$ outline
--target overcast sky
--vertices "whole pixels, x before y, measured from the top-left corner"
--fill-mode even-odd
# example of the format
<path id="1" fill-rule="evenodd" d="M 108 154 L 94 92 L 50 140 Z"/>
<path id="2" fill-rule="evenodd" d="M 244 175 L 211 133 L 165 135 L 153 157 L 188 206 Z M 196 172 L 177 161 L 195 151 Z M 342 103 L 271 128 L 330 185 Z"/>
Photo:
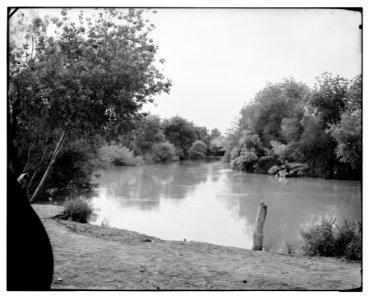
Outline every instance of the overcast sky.
<path id="1" fill-rule="evenodd" d="M 349 79 L 361 73 L 361 32 L 359 28 L 362 14 L 350 11 L 327 9 L 158 9 L 158 14 L 150 14 L 150 18 L 156 27 L 152 34 L 154 40 L 159 47 L 158 58 L 164 58 L 166 62 L 163 67 L 163 73 L 173 81 L 173 86 L 169 95 L 165 94 L 157 97 L 155 104 L 146 105 L 145 109 L 162 117 L 171 117 L 178 114 L 192 121 L 197 125 L 206 126 L 210 129 L 217 128 L 224 132 L 229 128 L 245 102 L 249 101 L 268 81 L 274 83 L 290 76 L 313 87 L 315 77 L 326 71 Z"/>

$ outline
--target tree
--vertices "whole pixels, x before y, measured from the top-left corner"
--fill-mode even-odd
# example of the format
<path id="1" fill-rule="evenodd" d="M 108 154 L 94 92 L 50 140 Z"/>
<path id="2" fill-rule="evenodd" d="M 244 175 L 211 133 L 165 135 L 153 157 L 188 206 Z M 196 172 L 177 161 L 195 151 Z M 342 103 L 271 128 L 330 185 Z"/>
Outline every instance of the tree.
<path id="1" fill-rule="evenodd" d="M 323 73 L 322 75 L 316 78 L 317 81 L 315 85 L 315 88 L 312 92 L 309 98 L 309 104 L 312 108 L 312 112 L 316 115 L 320 115 L 323 121 L 327 124 L 325 127 L 328 128 L 329 124 L 333 124 L 337 123 L 340 119 L 341 114 L 343 113 L 346 102 L 347 95 L 348 89 L 348 81 L 345 79 L 339 76 L 334 77 L 331 73 Z"/>
<path id="2" fill-rule="evenodd" d="M 210 140 L 210 134 L 209 136 L 207 128 L 203 126 L 204 127 L 198 126 L 194 126 L 194 129 L 196 133 L 197 137 L 198 140 L 203 141 L 209 148 Z"/>
<path id="3" fill-rule="evenodd" d="M 362 157 L 362 144 L 361 140 L 362 136 L 361 133 L 362 127 L 361 123 L 362 119 L 361 116 L 362 108 L 361 110 L 362 94 L 362 78 L 357 75 L 351 83 L 348 93 L 344 112 L 341 116 L 339 123 L 330 126 L 329 132 L 338 144 L 336 148 L 336 154 L 339 159 L 339 161 L 349 165 L 354 170 L 361 171 Z"/>
<path id="4" fill-rule="evenodd" d="M 82 10 L 79 16 L 79 25 L 68 20 L 68 10 L 62 9 L 60 18 L 56 17 L 48 19 L 56 33 L 48 37 L 48 30 L 37 36 L 35 46 L 30 55 L 28 40 L 21 49 L 14 43 L 10 44 L 9 64 L 10 70 L 9 75 L 9 142 L 18 154 L 11 158 L 10 166 L 23 166 L 18 172 L 27 172 L 31 174 L 43 173 L 42 178 L 32 195 L 31 202 L 36 201 L 45 184 L 51 169 L 64 145 L 78 139 L 93 140 L 98 134 L 109 140 L 115 138 L 132 127 L 134 120 L 141 117 L 140 109 L 144 103 L 153 101 L 153 96 L 162 92 L 168 92 L 171 84 L 158 70 L 154 65 L 157 48 L 149 37 L 152 26 L 143 17 L 143 11 L 130 9 L 126 12 L 118 9 L 97 10 L 98 15 L 95 19 L 84 16 Z M 39 17 L 40 22 L 33 19 L 33 24 L 47 24 Z"/>
<path id="5" fill-rule="evenodd" d="M 136 153 L 142 155 L 151 152 L 154 145 L 158 143 L 161 143 L 165 141 L 165 137 L 161 125 L 161 120 L 158 116 L 148 115 L 137 122 L 138 124 L 135 130 L 135 136 L 133 142 L 133 147 Z"/>
<path id="6" fill-rule="evenodd" d="M 158 143 L 153 146 L 152 153 L 153 161 L 156 162 L 161 162 L 172 161 L 178 159 L 178 157 L 176 157 L 176 153 L 175 146 L 169 142 L 168 141 L 164 142 Z"/>
<path id="7" fill-rule="evenodd" d="M 195 159 L 204 158 L 206 154 L 207 150 L 207 146 L 203 141 L 197 140 L 192 145 L 189 150 L 189 157 L 193 159 Z"/>
<path id="8" fill-rule="evenodd" d="M 282 120 L 286 118 L 293 118 L 302 113 L 307 96 L 309 90 L 307 86 L 302 83 L 297 82 L 291 78 L 289 79 L 285 79 L 283 82 L 275 84 L 268 83 L 261 91 L 257 93 L 254 99 L 249 103 L 245 105 L 241 112 L 239 126 L 242 130 L 246 130 L 254 134 L 258 134 L 264 145 L 268 147 L 270 145 L 269 141 L 274 140 L 281 141 L 285 139 L 281 131 Z"/>
<path id="9" fill-rule="evenodd" d="M 187 158 L 189 149 L 197 138 L 196 132 L 192 123 L 181 117 L 176 116 L 168 120 L 164 120 L 163 124 L 163 128 L 166 139 L 176 147 L 176 155 L 183 159 Z"/>

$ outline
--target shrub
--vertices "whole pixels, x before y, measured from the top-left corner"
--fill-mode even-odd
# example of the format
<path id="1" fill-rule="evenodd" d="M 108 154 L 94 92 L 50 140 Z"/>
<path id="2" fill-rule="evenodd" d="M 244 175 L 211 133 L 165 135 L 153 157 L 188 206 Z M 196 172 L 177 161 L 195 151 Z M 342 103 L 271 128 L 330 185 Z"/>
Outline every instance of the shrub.
<path id="1" fill-rule="evenodd" d="M 67 200 L 64 205 L 63 218 L 64 219 L 68 219 L 77 222 L 83 223 L 87 223 L 88 219 L 93 216 L 93 209 L 89 203 L 81 198 L 75 198 L 77 199 Z"/>
<path id="2" fill-rule="evenodd" d="M 50 197 L 56 197 L 65 195 L 78 194 L 85 192 L 92 191 L 96 184 L 92 183 L 92 179 L 95 162 L 97 156 L 93 145 L 90 145 L 86 142 L 80 141 L 65 146 L 59 154 L 52 169 L 49 177 L 47 181 L 43 192 L 39 200 L 45 201 Z M 43 174 L 43 172 L 38 172 L 36 176 L 34 183 L 38 182 Z M 32 184 L 31 193 L 36 189 L 37 184 Z M 53 190 L 53 194 L 49 192 Z"/>
<path id="3" fill-rule="evenodd" d="M 361 233 L 360 224 L 352 221 L 345 220 L 343 224 L 339 226 L 335 224 L 335 220 L 327 219 L 323 219 L 323 220 L 315 222 L 300 232 L 304 242 L 303 249 L 304 253 L 312 256 L 316 255 L 321 256 L 326 256 L 345 257 L 349 259 L 356 260 L 361 259 L 362 248 L 361 243 Z"/>
<path id="4" fill-rule="evenodd" d="M 234 160 L 235 159 L 240 156 L 241 151 L 240 147 L 235 147 L 230 151 L 229 156 L 230 161 Z"/>
<path id="5" fill-rule="evenodd" d="M 257 156 L 261 156 L 265 155 L 265 151 L 266 152 L 261 141 L 260 137 L 256 134 L 250 134 L 250 132 L 246 131 L 243 134 L 243 136 L 240 141 L 244 148 L 250 151 L 253 151 Z"/>
<path id="6" fill-rule="evenodd" d="M 142 163 L 142 159 L 139 157 L 135 157 L 133 151 L 129 149 L 126 147 L 114 144 L 110 145 L 106 145 L 100 148 L 99 151 L 100 156 L 102 161 L 116 166 L 133 166 L 138 165 Z"/>
<path id="7" fill-rule="evenodd" d="M 257 173 L 266 174 L 274 165 L 278 163 L 278 161 L 274 158 L 276 157 L 269 155 L 271 156 L 263 156 L 259 158 L 254 166 L 254 172 Z"/>
<path id="8" fill-rule="evenodd" d="M 357 260 L 361 259 L 361 254 L 362 250 L 361 243 L 360 227 L 359 223 L 353 221 L 349 221 L 345 220 L 343 226 L 337 227 L 338 231 L 337 238 L 337 251 L 344 256 L 349 259 Z"/>
<path id="9" fill-rule="evenodd" d="M 152 149 L 152 160 L 155 162 L 163 162 L 177 160 L 178 158 L 176 155 L 176 150 L 174 145 L 167 141 L 165 142 L 159 143 L 154 145 Z"/>
<path id="10" fill-rule="evenodd" d="M 204 158 L 206 154 L 207 150 L 207 148 L 206 144 L 202 141 L 198 140 L 193 143 L 189 150 L 189 157 L 192 159 L 197 159 Z"/>
<path id="11" fill-rule="evenodd" d="M 246 150 L 243 150 L 237 158 L 233 159 L 230 163 L 231 168 L 240 171 L 254 172 L 254 166 L 258 159 L 257 155 L 254 152 Z"/>
<path id="12" fill-rule="evenodd" d="M 274 155 L 278 158 L 280 162 L 284 163 L 287 159 L 287 145 L 285 145 L 277 141 L 272 140 L 270 143 L 272 147 L 272 151 Z"/>

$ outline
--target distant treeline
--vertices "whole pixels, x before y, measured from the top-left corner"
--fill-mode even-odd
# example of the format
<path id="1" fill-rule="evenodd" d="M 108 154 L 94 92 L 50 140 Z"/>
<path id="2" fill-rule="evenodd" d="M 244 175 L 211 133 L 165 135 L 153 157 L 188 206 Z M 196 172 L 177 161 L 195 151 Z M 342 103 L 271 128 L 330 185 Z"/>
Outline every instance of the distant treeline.
<path id="1" fill-rule="evenodd" d="M 266 173 L 274 165 L 279 166 L 285 163 L 298 162 L 307 164 L 309 168 L 308 175 L 326 178 L 349 179 L 361 179 L 362 155 L 362 137 L 361 133 L 362 119 L 362 79 L 360 75 L 351 80 L 325 73 L 316 78 L 316 84 L 312 90 L 305 84 L 291 79 L 286 79 L 282 82 L 274 84 L 269 83 L 249 102 L 242 108 L 238 122 L 229 132 L 224 145 L 227 150 L 224 159 L 230 164 L 233 169 L 258 173 Z"/>
<path id="2" fill-rule="evenodd" d="M 160 117 L 153 115 L 147 115 L 136 122 L 134 130 L 129 131 L 124 135 L 120 136 L 118 140 L 104 145 L 100 150 L 103 161 L 109 162 L 114 165 L 134 165 L 142 163 L 154 163 L 190 159 L 199 159 L 208 156 L 219 156 L 225 154 L 222 150 L 222 144 L 223 138 L 218 129 L 213 129 L 210 133 L 206 127 L 196 126 L 191 122 L 179 116 L 168 119 L 161 120 Z"/>

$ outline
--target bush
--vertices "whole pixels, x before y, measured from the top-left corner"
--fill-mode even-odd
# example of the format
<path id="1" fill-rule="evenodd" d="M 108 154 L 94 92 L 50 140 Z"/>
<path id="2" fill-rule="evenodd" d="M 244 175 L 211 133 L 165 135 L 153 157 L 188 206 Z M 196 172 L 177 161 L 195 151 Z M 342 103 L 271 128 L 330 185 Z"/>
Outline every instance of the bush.
<path id="1" fill-rule="evenodd" d="M 117 166 L 133 166 L 138 165 L 142 163 L 142 161 L 141 157 L 135 157 L 133 151 L 129 149 L 126 147 L 114 144 L 110 145 L 106 145 L 100 148 L 99 151 L 100 157 L 103 162 L 106 163 Z"/>
<path id="2" fill-rule="evenodd" d="M 274 156 L 263 156 L 259 158 L 258 158 L 257 162 L 254 166 L 254 171 L 255 173 L 266 174 L 274 165 L 278 163 Z"/>
<path id="3" fill-rule="evenodd" d="M 152 149 L 152 160 L 155 162 L 163 162 L 177 160 L 178 158 L 176 155 L 176 150 L 174 145 L 167 141 L 165 142 L 159 143 L 154 145 Z"/>
<path id="4" fill-rule="evenodd" d="M 66 201 L 64 205 L 65 208 L 63 212 L 63 218 L 77 222 L 83 223 L 87 223 L 88 219 L 93 216 L 93 209 L 89 203 L 81 198 L 77 198 L 75 199 Z"/>
<path id="5" fill-rule="evenodd" d="M 315 222 L 300 232 L 304 242 L 303 249 L 305 254 L 309 255 L 344 257 L 354 260 L 360 260 L 362 256 L 361 228 L 360 224 L 353 221 L 348 222 L 346 219 L 343 224 L 338 227 L 332 219 L 324 219 L 323 220 Z"/>
<path id="6" fill-rule="evenodd" d="M 324 256 L 334 256 L 335 252 L 335 239 L 333 231 L 333 225 L 332 220 L 324 219 L 304 229 L 301 233 L 301 235 L 305 243 L 303 247 L 304 252 L 308 255 L 315 256 L 315 255 Z"/>
<path id="7" fill-rule="evenodd" d="M 92 181 L 93 172 L 97 156 L 93 145 L 89 145 L 87 142 L 79 141 L 72 144 L 68 144 L 62 149 L 57 158 L 45 186 L 44 191 L 40 196 L 40 201 L 45 201 L 50 197 L 56 197 L 66 195 L 85 193 L 93 190 L 97 186 Z M 40 181 L 43 174 L 43 172 L 39 172 L 34 181 L 36 183 Z M 32 184 L 31 193 L 36 189 L 37 184 Z M 49 192 L 53 190 L 53 194 Z"/>
<path id="8" fill-rule="evenodd" d="M 189 157 L 192 159 L 197 159 L 204 158 L 206 154 L 207 150 L 207 148 L 206 144 L 202 141 L 198 140 L 193 143 L 189 150 Z"/>
<path id="9" fill-rule="evenodd" d="M 360 231 L 361 231 L 359 223 L 353 221 L 349 221 L 345 220 L 342 226 L 338 227 L 337 242 L 337 251 L 342 254 L 349 259 L 357 260 L 361 259 L 361 252 L 362 252 Z"/>
<path id="10" fill-rule="evenodd" d="M 254 166 L 258 159 L 257 155 L 254 152 L 246 150 L 243 150 L 237 158 L 233 159 L 230 163 L 231 168 L 235 170 L 242 171 L 253 172 L 254 170 Z"/>

